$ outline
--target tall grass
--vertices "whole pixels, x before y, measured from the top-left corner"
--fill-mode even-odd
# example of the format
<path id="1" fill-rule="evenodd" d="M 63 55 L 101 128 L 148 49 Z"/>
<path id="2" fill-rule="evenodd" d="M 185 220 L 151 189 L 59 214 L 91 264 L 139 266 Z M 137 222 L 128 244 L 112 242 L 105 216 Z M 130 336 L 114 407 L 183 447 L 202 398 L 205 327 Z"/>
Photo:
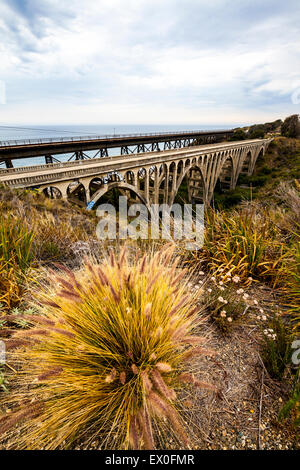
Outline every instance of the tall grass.
<path id="1" fill-rule="evenodd" d="M 181 405 L 180 399 L 182 387 L 192 385 L 212 390 L 212 386 L 197 380 L 197 368 L 201 363 L 198 358 L 189 372 L 193 359 L 201 354 L 209 355 L 213 353 L 203 347 L 204 339 L 194 334 L 201 324 L 196 298 L 188 292 L 187 282 L 184 278 L 185 272 L 177 270 L 178 259 L 169 265 L 174 250 L 169 249 L 145 256 L 131 263 L 124 249 L 117 259 L 113 254 L 101 265 L 86 264 L 79 272 L 75 273 L 64 268 L 64 276 L 54 277 L 51 294 L 49 289 L 38 298 L 42 316 L 26 317 L 35 327 L 17 334 L 6 343 L 11 359 L 20 369 L 17 376 L 17 390 L 11 397 L 11 404 L 16 406 L 15 413 L 0 417 L 0 432 L 10 438 L 12 447 L 24 449 L 52 449 L 70 446 L 75 439 L 98 440 L 100 448 L 154 448 L 159 442 L 159 433 L 155 430 L 168 428 L 168 438 L 172 436 L 177 445 L 189 446 L 189 437 L 184 428 L 184 423 L 178 411 Z M 17 424 L 17 433 L 12 429 Z"/>
<path id="2" fill-rule="evenodd" d="M 34 233 L 25 226 L 20 218 L 8 214 L 7 216 L 0 215 L 0 302 L 6 311 L 18 305 L 24 293 L 24 285 L 26 273 L 31 266 L 34 259 L 34 252 L 33 247 Z"/>
<path id="3" fill-rule="evenodd" d="M 0 302 L 1 306 L 5 312 L 17 306 L 20 302 L 24 293 L 25 289 L 23 280 L 18 272 L 17 267 L 9 267 L 7 262 L 0 258 Z"/>
<path id="4" fill-rule="evenodd" d="M 280 315 L 274 315 L 263 328 L 262 356 L 265 366 L 271 377 L 277 380 L 282 380 L 285 372 L 291 365 L 291 357 L 292 351 L 291 347 L 292 341 L 292 334 L 290 324 L 286 322 L 284 322 Z"/>
<path id="5" fill-rule="evenodd" d="M 84 241 L 88 240 L 88 236 L 83 226 L 81 225 L 73 226 L 70 219 L 63 219 L 55 218 L 50 212 L 42 215 L 44 216 L 37 215 L 36 219 L 34 222 L 36 229 L 36 236 L 34 242 L 34 247 L 37 260 L 44 262 L 52 262 L 57 261 L 62 262 L 67 260 L 71 260 L 74 256 L 73 245 L 80 240 Z"/>
<path id="6" fill-rule="evenodd" d="M 32 246 L 34 238 L 33 232 L 28 230 L 23 224 L 23 222 L 20 218 L 16 218 L 11 215 L 4 216 L 0 215 L 0 256 L 7 264 L 9 268 L 17 266 L 23 275 L 30 266 L 33 259 L 33 253 Z"/>
<path id="7" fill-rule="evenodd" d="M 284 244 L 277 240 L 277 227 L 270 215 L 269 210 L 259 207 L 255 204 L 250 204 L 241 207 L 230 212 L 226 211 L 222 211 L 218 212 L 212 209 L 207 212 L 206 221 L 206 229 L 204 246 L 201 255 L 206 261 L 213 272 L 219 271 L 223 269 L 239 275 L 243 281 L 247 282 L 249 277 L 257 277 L 270 280 L 274 286 L 280 281 L 278 273 L 278 269 L 287 255 Z"/>
<path id="8" fill-rule="evenodd" d="M 287 294 L 289 302 L 289 306 L 291 311 L 294 316 L 295 324 L 295 328 L 300 332 L 300 237 L 298 234 L 298 241 L 292 246 L 291 251 L 292 252 L 291 261 L 285 268 L 286 273 Z"/>

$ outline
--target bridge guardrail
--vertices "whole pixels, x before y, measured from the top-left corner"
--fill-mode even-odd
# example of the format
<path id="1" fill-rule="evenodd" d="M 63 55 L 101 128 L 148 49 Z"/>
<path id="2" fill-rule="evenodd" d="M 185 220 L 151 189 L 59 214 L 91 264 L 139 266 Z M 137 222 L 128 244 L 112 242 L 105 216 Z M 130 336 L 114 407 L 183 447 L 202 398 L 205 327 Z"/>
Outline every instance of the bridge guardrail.
<path id="1" fill-rule="evenodd" d="M 216 130 L 209 130 L 183 131 L 147 133 L 118 134 L 113 134 L 94 136 L 78 136 L 62 137 L 58 138 L 54 137 L 50 138 L 30 139 L 18 139 L 14 140 L 0 141 L 0 147 L 4 148 L 12 146 L 21 145 L 39 144 L 48 143 L 73 142 L 87 141 L 98 140 L 106 140 L 119 138 L 134 137 L 139 137 L 143 136 L 148 137 L 152 137 L 164 135 L 177 135 L 194 134 L 198 135 L 210 133 L 215 133 L 232 132 L 232 129 L 220 129 Z"/>

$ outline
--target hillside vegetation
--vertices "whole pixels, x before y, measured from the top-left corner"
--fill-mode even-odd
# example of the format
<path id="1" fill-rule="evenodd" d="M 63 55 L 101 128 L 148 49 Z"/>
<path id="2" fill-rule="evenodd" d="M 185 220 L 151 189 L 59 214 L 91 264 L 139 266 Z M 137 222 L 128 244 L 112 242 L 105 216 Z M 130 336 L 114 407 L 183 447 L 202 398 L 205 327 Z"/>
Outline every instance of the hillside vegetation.
<path id="1" fill-rule="evenodd" d="M 296 427 L 299 423 L 299 368 L 292 361 L 293 343 L 300 333 L 300 140 L 276 136 L 263 159 L 259 160 L 252 177 L 241 177 L 236 190 L 215 194 L 212 207 L 207 210 L 205 243 L 201 249 L 187 252 L 179 245 L 165 246 L 161 243 L 130 242 L 125 249 L 120 242 L 103 243 L 96 239 L 96 215 L 65 201 L 47 199 L 36 192 L 0 188 L 0 337 L 6 344 L 7 361 L 0 369 L 0 448 L 34 449 L 77 448 L 165 448 L 273 449 L 298 447 Z"/>

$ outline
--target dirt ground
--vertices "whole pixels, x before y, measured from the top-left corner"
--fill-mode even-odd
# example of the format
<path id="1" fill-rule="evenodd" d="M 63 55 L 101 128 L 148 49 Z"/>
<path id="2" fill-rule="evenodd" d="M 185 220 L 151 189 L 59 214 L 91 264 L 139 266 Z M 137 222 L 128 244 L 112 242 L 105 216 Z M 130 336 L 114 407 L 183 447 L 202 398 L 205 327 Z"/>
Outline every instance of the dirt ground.
<path id="1" fill-rule="evenodd" d="M 229 335 L 224 335 L 208 317 L 203 326 L 203 330 L 209 332 L 208 346 L 216 351 L 216 357 L 212 359 L 204 359 L 201 368 L 202 372 L 198 379 L 214 384 L 218 389 L 218 393 L 209 393 L 201 391 L 191 394 L 193 406 L 186 416 L 187 427 L 193 432 L 193 448 L 200 449 L 262 449 L 275 449 L 280 450 L 299 449 L 299 435 L 288 420 L 282 423 L 278 423 L 278 414 L 287 397 L 288 388 L 285 382 L 276 382 L 269 375 L 263 364 L 260 353 L 260 345 L 261 325 L 254 310 L 250 308 L 239 325 L 233 327 Z M 278 301 L 272 291 L 261 286 L 259 294 L 255 288 L 255 297 L 261 296 L 263 300 L 266 313 Z"/>

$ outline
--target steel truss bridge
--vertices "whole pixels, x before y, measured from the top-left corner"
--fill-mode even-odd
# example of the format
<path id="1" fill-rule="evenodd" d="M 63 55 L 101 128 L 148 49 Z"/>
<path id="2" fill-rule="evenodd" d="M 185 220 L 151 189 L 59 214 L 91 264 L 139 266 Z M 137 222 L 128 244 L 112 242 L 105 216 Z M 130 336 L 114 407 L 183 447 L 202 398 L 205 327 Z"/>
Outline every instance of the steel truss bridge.
<path id="1" fill-rule="evenodd" d="M 45 164 L 59 162 L 59 155 L 64 155 L 68 154 L 68 161 L 77 160 L 81 160 L 109 156 L 109 149 L 118 148 L 121 155 L 125 155 L 159 151 L 187 147 L 189 146 L 220 142 L 226 140 L 233 134 L 233 130 L 226 130 L 204 131 L 162 132 L 158 133 L 96 136 L 68 137 L 54 138 L 0 141 L 0 163 L 4 164 L 8 168 L 13 168 L 13 164 L 14 160 L 27 158 L 40 157 L 45 157 Z M 91 151 L 95 151 L 93 155 L 86 154 Z"/>

